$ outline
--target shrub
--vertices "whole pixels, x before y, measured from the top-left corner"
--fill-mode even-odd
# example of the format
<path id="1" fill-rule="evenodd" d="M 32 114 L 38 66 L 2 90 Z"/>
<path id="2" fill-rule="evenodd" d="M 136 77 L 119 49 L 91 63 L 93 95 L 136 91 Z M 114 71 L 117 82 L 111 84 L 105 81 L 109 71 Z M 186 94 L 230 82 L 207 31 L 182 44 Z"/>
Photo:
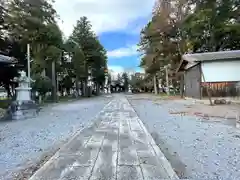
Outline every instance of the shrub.
<path id="1" fill-rule="evenodd" d="M 35 82 L 33 83 L 32 88 L 33 90 L 38 92 L 41 96 L 45 96 L 46 93 L 52 90 L 51 89 L 52 87 L 50 78 L 46 77 L 48 76 L 43 76 L 39 75 L 34 78 Z"/>

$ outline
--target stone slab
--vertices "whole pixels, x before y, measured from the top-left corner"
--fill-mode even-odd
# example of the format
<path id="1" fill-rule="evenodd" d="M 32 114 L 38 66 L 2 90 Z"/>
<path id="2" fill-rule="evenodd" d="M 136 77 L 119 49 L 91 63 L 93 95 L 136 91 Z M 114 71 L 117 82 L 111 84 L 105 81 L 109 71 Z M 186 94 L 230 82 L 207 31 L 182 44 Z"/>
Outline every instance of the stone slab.
<path id="1" fill-rule="evenodd" d="M 125 165 L 121 166 L 118 166 L 117 176 L 117 180 L 144 180 L 142 175 L 140 166 L 130 166 Z"/>
<path id="2" fill-rule="evenodd" d="M 73 179 L 106 180 L 128 180 L 154 179 L 158 180 L 166 178 L 169 179 L 178 179 L 171 166 L 159 149 L 141 121 L 125 97 L 121 96 L 116 96 L 111 103 L 110 102 L 96 118 L 96 123 L 77 134 L 66 146 L 60 149 L 56 155 L 39 170 L 34 174 L 30 180 L 34 180 L 40 177 L 48 178 L 49 176 L 52 180 Z"/>

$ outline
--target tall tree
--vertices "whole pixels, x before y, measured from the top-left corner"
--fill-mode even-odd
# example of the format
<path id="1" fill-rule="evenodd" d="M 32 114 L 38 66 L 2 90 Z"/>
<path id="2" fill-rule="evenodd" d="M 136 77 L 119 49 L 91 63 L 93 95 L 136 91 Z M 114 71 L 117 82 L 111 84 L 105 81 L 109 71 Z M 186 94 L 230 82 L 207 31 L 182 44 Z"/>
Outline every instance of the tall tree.
<path id="1" fill-rule="evenodd" d="M 80 47 L 84 54 L 84 59 L 81 60 L 84 65 L 84 67 L 81 72 L 77 72 L 82 74 L 80 75 L 85 82 L 85 87 L 87 83 L 87 81 L 88 71 L 91 70 L 91 74 L 93 78 L 92 80 L 94 81 L 97 87 L 97 91 L 99 89 L 99 85 L 102 85 L 104 81 L 104 71 L 106 68 L 107 60 L 106 51 L 99 41 L 97 36 L 93 33 L 91 24 L 86 17 L 81 17 L 77 22 L 77 23 L 69 39 L 69 42 L 72 42 Z"/>
<path id="2" fill-rule="evenodd" d="M 63 40 L 62 32 L 56 22 L 57 14 L 52 5 L 53 0 L 36 0 L 32 1 L 26 0 L 13 0 L 9 1 L 0 1 L 0 52 L 10 56 L 16 57 L 21 65 L 21 68 L 27 70 L 27 57 L 26 59 L 27 44 L 30 44 L 31 52 L 31 77 L 37 80 L 33 87 L 39 91 L 43 86 L 42 90 L 43 95 L 48 90 L 49 78 L 52 78 L 52 88 L 54 97 L 56 97 L 56 75 L 62 74 L 60 85 L 69 90 L 73 86 L 72 79 L 76 78 L 76 85 L 78 86 L 78 81 L 87 81 L 88 70 L 91 70 L 92 79 L 95 83 L 98 89 L 103 83 L 105 78 L 104 73 L 107 67 L 107 60 L 106 51 L 96 35 L 93 33 L 91 24 L 86 17 L 81 17 L 77 22 L 72 34 L 66 43 Z M 7 88 L 15 75 L 16 77 L 18 68 L 14 68 L 8 71 L 11 74 L 5 75 L 0 77 L 0 85 L 4 84 Z M 68 57 L 65 56 L 67 52 Z"/>
<path id="3" fill-rule="evenodd" d="M 56 24 L 55 17 L 56 19 L 56 12 L 49 1 L 45 0 L 27 1 L 29 0 L 14 0 L 9 3 L 8 7 L 8 11 L 9 15 L 6 19 L 6 23 L 8 27 L 8 35 L 16 41 L 18 41 L 25 50 L 28 43 L 31 45 L 31 56 L 33 57 L 34 61 L 37 65 L 35 65 L 41 69 L 47 68 L 46 67 L 45 59 L 44 55 L 47 48 L 52 46 L 58 44 L 62 37 L 61 32 Z M 59 42 L 53 42 L 57 40 Z M 39 69 L 35 71 L 40 71 Z"/>
<path id="4" fill-rule="evenodd" d="M 125 91 L 127 91 L 129 86 L 129 82 L 130 80 L 129 75 L 125 72 L 122 74 L 123 84 Z"/>
<path id="5" fill-rule="evenodd" d="M 240 31 L 239 15 L 240 9 L 238 0 L 224 0 L 220 1 L 216 0 L 203 0 L 199 1 L 191 0 L 190 1 L 184 0 L 157 0 L 153 12 L 153 16 L 150 22 L 142 29 L 141 36 L 140 47 L 139 49 L 143 54 L 140 66 L 144 67 L 147 73 L 154 77 L 157 75 L 162 79 L 160 71 L 162 70 L 165 65 L 170 64 L 172 70 L 176 69 L 181 58 L 181 55 L 188 52 L 202 52 L 209 51 L 230 50 L 239 49 L 240 42 L 239 35 Z"/>
<path id="6" fill-rule="evenodd" d="M 95 38 L 95 45 L 93 46 L 93 50 L 91 54 L 92 54 L 90 58 L 92 59 L 91 67 L 92 71 L 93 81 L 95 82 L 97 91 L 97 95 L 99 92 L 99 88 L 104 85 L 105 75 L 105 71 L 107 68 L 107 53 L 105 49 L 100 42 L 97 37 L 93 37 Z"/>
<path id="7" fill-rule="evenodd" d="M 192 44 L 192 51 L 195 52 L 215 51 L 224 50 L 232 50 L 240 48 L 240 40 L 239 36 L 240 32 L 239 13 L 240 12 L 239 1 L 231 0 L 226 0 L 218 1 L 216 0 L 212 1 L 206 0 L 195 3 L 195 10 L 194 8 L 193 13 L 186 17 L 183 23 L 183 29 L 185 32 L 185 36 Z"/>
<path id="8" fill-rule="evenodd" d="M 83 95 L 86 94 L 87 80 L 90 63 L 89 56 L 90 58 L 90 52 L 92 43 L 93 35 L 92 27 L 90 23 L 86 17 L 81 17 L 77 22 L 76 26 L 75 26 L 71 35 L 69 39 L 69 41 L 80 47 L 84 54 L 85 58 L 81 60 L 83 61 L 82 64 L 84 64 L 84 70 L 77 73 L 81 73 L 82 74 L 78 76 L 81 76 L 84 81 L 84 88 Z"/>
<path id="9" fill-rule="evenodd" d="M 56 19 L 57 15 L 55 10 L 52 5 L 52 2 L 47 0 L 37 0 L 33 1 L 25 0 L 12 0 L 7 6 L 8 14 L 9 14 L 6 18 L 6 26 L 8 27 L 7 32 L 8 36 L 19 43 L 24 52 L 26 52 L 27 44 L 30 44 L 31 50 L 31 58 L 34 61 L 31 63 L 32 77 L 42 75 L 47 75 L 52 78 L 53 93 L 56 98 L 56 82 L 55 75 L 56 77 L 55 68 L 59 68 L 59 61 L 62 49 L 62 33 L 57 24 Z M 25 61 L 24 65 L 26 65 L 26 56 Z M 43 79 L 42 77 L 37 79 Z"/>
<path id="10" fill-rule="evenodd" d="M 120 84 L 122 83 L 122 77 L 120 73 L 118 73 L 117 76 L 117 83 Z"/>
<path id="11" fill-rule="evenodd" d="M 85 64 L 84 66 L 85 61 L 85 57 L 83 52 L 80 48 L 80 47 L 75 46 L 74 51 L 73 58 L 72 58 L 74 73 L 75 71 L 76 87 L 77 93 L 79 93 L 79 82 L 82 77 L 82 72 L 86 71 L 85 70 Z"/>

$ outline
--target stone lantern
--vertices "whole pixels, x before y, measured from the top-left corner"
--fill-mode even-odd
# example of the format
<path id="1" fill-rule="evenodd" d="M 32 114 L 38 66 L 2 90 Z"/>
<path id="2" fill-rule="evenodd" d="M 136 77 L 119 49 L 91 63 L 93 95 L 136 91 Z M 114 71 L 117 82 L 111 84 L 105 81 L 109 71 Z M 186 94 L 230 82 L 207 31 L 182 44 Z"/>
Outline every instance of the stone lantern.
<path id="1" fill-rule="evenodd" d="M 108 79 L 109 81 L 108 73 L 108 69 L 106 69 L 104 70 L 105 78 L 104 91 L 104 93 L 108 94 L 106 93 L 111 93 L 109 86 L 109 82 Z"/>
<path id="2" fill-rule="evenodd" d="M 19 83 L 19 85 L 16 89 L 15 87 L 16 93 L 16 100 L 12 102 L 8 109 L 6 114 L 5 117 L 7 119 L 16 120 L 20 119 L 24 119 L 28 118 L 35 117 L 39 109 L 35 102 L 32 100 L 31 99 L 31 87 L 28 85 L 34 80 L 29 79 L 24 71 L 21 71 L 20 73 L 20 77 L 16 79 Z"/>

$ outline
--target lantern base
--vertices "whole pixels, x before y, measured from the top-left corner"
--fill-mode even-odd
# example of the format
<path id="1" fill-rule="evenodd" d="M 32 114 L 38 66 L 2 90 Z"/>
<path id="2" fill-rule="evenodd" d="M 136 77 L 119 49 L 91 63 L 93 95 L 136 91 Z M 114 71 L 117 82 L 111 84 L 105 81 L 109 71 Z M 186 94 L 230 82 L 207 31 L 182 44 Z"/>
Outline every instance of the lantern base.
<path id="1" fill-rule="evenodd" d="M 39 107 L 34 101 L 30 100 L 31 101 L 16 101 L 12 102 L 7 111 L 3 119 L 6 120 L 15 120 L 26 119 L 36 117 L 40 109 Z"/>

